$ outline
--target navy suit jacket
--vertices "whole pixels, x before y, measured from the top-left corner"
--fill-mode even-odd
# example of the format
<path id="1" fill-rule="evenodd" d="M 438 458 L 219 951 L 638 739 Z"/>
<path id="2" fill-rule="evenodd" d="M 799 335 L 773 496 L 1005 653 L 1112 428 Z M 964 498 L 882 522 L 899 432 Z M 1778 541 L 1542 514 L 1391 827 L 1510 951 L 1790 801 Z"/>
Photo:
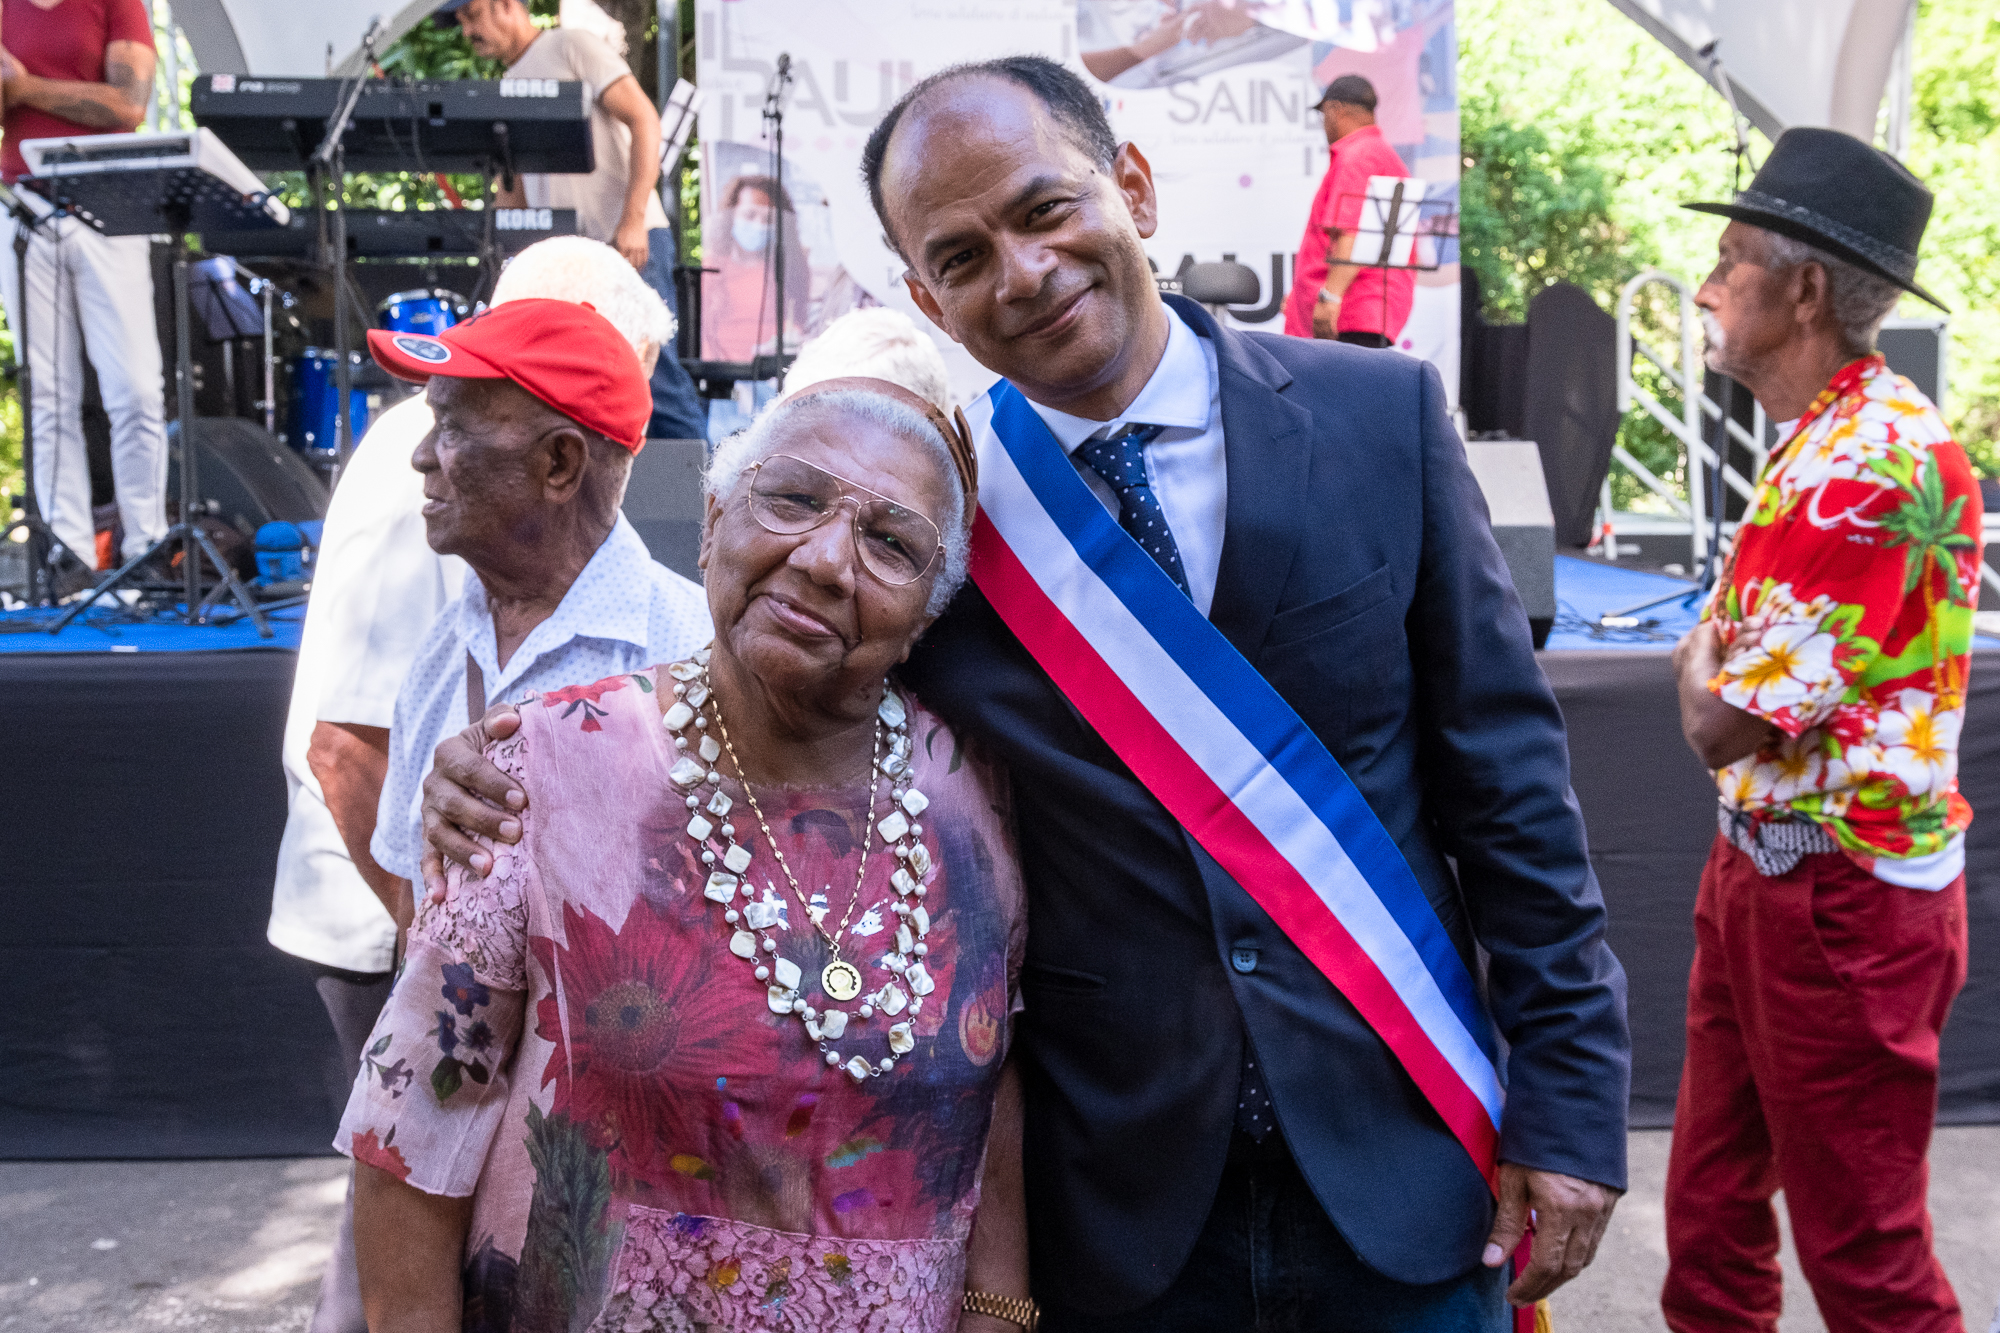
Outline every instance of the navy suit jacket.
<path id="1" fill-rule="evenodd" d="M 1604 909 L 1570 784 L 1564 727 L 1433 368 L 1390 351 L 1221 329 L 1193 303 L 1168 298 L 1217 352 L 1227 471 L 1226 528 L 1211 619 L 1327 745 L 1395 840 L 1484 992 L 1507 1054 L 1501 1159 L 1623 1187 L 1629 1063 L 1624 974 L 1604 939 Z M 1010 765 L 1028 899 L 1029 935 L 1018 1046 L 1026 1092 L 1026 1163 L 1034 1286 L 1043 1300 L 1110 1315 L 1160 1295 L 1184 1264 L 1214 1199 L 1228 1151 L 1245 1035 L 1264 1068 L 1284 1140 L 1334 1223 L 1368 1265 L 1402 1282 L 1429 1283 L 1465 1273 L 1477 1263 L 1494 1214 L 1490 1191 L 1468 1156 L 1360 1015 L 1146 790 L 1052 684 L 974 586 L 965 588 L 910 658 L 904 679 L 941 716 L 986 738 Z"/>

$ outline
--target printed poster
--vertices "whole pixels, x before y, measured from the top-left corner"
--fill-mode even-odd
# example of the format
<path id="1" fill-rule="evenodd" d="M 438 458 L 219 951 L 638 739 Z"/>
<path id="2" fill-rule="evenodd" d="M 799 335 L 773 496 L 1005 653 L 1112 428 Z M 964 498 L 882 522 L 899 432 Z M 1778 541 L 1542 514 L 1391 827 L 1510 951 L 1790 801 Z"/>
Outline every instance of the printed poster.
<path id="1" fill-rule="evenodd" d="M 1459 155 L 1453 0 L 1030 0 L 1026 3 L 981 3 L 976 0 L 697 0 L 697 79 L 707 95 L 702 114 L 704 279 L 703 356 L 732 362 L 775 349 L 781 332 L 788 351 L 851 308 L 879 303 L 900 308 L 939 339 L 961 398 L 975 397 L 993 379 L 916 311 L 901 282 L 904 266 L 884 242 L 859 174 L 860 151 L 874 124 L 913 83 L 950 64 L 1020 52 L 1042 53 L 1073 68 L 1100 90 L 1115 133 L 1145 153 L 1160 193 L 1160 229 L 1146 246 L 1156 270 L 1171 276 L 1186 263 L 1234 259 L 1257 273 L 1260 300 L 1222 312 L 1231 324 L 1277 332 L 1310 205 L 1330 159 L 1321 117 L 1313 107 L 1323 85 L 1343 73 L 1363 74 L 1378 90 L 1377 124 L 1429 196 L 1455 208 Z M 1438 267 L 1418 274 L 1414 309 L 1397 345 L 1436 364 L 1455 400 L 1458 374 L 1458 257 L 1455 239 L 1424 251 Z M 793 81 L 784 101 L 782 186 L 766 107 L 779 55 L 789 55 Z"/>

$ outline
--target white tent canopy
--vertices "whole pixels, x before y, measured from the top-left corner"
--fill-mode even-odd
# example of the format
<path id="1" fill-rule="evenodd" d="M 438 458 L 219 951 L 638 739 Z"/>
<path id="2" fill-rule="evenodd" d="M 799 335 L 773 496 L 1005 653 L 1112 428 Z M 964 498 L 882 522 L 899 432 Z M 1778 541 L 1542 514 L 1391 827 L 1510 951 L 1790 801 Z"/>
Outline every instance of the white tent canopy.
<path id="1" fill-rule="evenodd" d="M 1744 116 L 1773 139 L 1790 126 L 1830 126 L 1872 143 L 1878 114 L 1896 52 L 1914 9 L 1913 0 L 1641 0 L 1609 0 L 1712 84 L 1710 65 L 1698 52 L 1713 40 Z"/>
<path id="2" fill-rule="evenodd" d="M 1913 0 L 1609 0 L 1708 80 L 1711 67 L 1698 51 L 1715 40 L 1745 116 L 1772 138 L 1792 125 L 1832 126 L 1871 141 L 1894 57 L 1915 7 Z M 376 16 L 385 21 L 384 48 L 437 8 L 438 0 L 377 0 L 378 7 L 341 0 L 314 5 L 294 0 L 170 0 L 203 72 L 302 77 L 358 73 L 361 39 Z"/>
<path id="3" fill-rule="evenodd" d="M 436 9 L 441 0 L 380 0 L 374 5 L 343 0 L 314 5 L 295 0 L 170 0 L 176 23 L 183 29 L 201 72 L 300 77 L 348 76 L 360 71 L 362 38 L 378 16 L 386 25 L 376 48 L 381 51 Z"/>

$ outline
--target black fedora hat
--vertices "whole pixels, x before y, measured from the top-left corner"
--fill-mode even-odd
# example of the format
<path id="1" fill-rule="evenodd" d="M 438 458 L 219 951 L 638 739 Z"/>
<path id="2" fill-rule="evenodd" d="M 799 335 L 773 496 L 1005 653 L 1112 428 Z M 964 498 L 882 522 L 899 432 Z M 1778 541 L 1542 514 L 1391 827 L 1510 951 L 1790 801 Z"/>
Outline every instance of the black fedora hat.
<path id="1" fill-rule="evenodd" d="M 1684 208 L 1720 215 L 1809 243 L 1888 280 L 1944 310 L 1946 306 L 1914 281 L 1919 244 L 1933 208 L 1933 194 L 1896 158 L 1845 133 L 1825 128 L 1797 127 L 1784 131 L 1747 189 L 1738 193 L 1733 204 L 1689 203 Z"/>

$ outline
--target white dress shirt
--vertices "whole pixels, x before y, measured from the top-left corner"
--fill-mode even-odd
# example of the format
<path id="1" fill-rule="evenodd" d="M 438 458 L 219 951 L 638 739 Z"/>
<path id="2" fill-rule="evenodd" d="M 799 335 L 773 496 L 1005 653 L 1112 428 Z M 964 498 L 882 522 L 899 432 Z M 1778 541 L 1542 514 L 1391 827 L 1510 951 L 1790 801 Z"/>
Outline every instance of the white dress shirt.
<path id="1" fill-rule="evenodd" d="M 497 638 L 483 585 L 476 576 L 465 579 L 462 594 L 433 621 L 395 703 L 390 759 L 370 851 L 389 873 L 416 880 L 422 851 L 421 785 L 438 742 L 468 726 L 465 665 L 468 651 L 481 669 L 488 706 L 684 658 L 713 636 L 703 589 L 652 560 L 642 539 L 621 513 L 614 528 L 578 576 L 553 614 L 533 629 L 502 668 L 497 657 Z"/>
<path id="2" fill-rule="evenodd" d="M 402 681 L 436 615 L 459 591 L 465 568 L 460 559 L 435 555 L 426 539 L 421 475 L 411 466 L 411 455 L 432 424 L 432 414 L 420 394 L 392 407 L 377 418 L 360 441 L 328 508 L 317 556 L 281 753 L 290 804 L 280 847 L 267 937 L 278 949 L 323 965 L 360 973 L 389 971 L 395 932 L 393 920 L 357 872 L 306 758 L 313 731 L 320 721 L 389 728 Z"/>
<path id="3" fill-rule="evenodd" d="M 1027 400 L 1069 455 L 1081 476 L 1115 517 L 1120 507 L 1115 493 L 1096 471 L 1075 457 L 1076 450 L 1090 438 L 1105 438 L 1131 423 L 1167 427 L 1144 450 L 1148 477 L 1179 551 L 1191 598 L 1203 617 L 1210 614 L 1217 582 L 1227 506 L 1226 466 L 1216 352 L 1211 342 L 1198 336 L 1169 306 L 1170 339 L 1154 373 L 1126 411 L 1109 423 L 1073 416 Z"/>

